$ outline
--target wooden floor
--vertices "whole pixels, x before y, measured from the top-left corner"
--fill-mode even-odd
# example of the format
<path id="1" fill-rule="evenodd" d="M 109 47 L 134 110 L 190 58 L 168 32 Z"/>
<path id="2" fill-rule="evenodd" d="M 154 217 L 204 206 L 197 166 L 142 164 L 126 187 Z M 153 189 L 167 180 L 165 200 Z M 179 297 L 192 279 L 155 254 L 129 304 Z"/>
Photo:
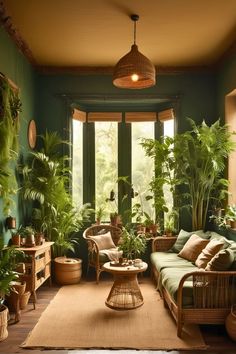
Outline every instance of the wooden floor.
<path id="1" fill-rule="evenodd" d="M 21 343 L 25 340 L 28 334 L 34 327 L 42 313 L 58 291 L 58 287 L 54 286 L 50 287 L 46 286 L 42 286 L 37 292 L 38 298 L 36 308 L 34 311 L 32 304 L 28 304 L 27 308 L 22 311 L 20 322 L 8 325 L 8 330 L 9 334 L 8 338 L 0 343 L 0 353 L 3 354 L 13 353 L 28 354 L 35 354 L 39 353 L 44 354 L 82 354 L 85 352 L 89 352 L 89 354 L 107 354 L 110 350 L 43 350 L 45 351 L 24 349 L 19 347 Z M 227 335 L 224 326 L 202 326 L 201 328 L 204 339 L 209 348 L 207 351 L 184 351 L 180 352 L 176 351 L 167 352 L 170 354 L 178 354 L 182 353 L 197 354 L 201 354 L 204 352 L 218 354 L 224 353 L 231 354 L 236 354 L 236 342 L 233 342 Z M 137 350 L 114 350 L 110 352 L 120 354 L 137 353 Z M 167 353 L 163 351 L 144 351 L 140 350 L 139 353 L 159 353 L 157 354 Z"/>

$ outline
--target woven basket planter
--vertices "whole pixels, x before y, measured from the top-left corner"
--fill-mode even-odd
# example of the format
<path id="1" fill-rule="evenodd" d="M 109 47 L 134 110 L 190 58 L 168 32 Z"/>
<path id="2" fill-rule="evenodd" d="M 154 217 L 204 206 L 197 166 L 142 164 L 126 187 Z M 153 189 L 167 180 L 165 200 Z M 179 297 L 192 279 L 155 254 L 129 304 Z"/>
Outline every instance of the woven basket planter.
<path id="1" fill-rule="evenodd" d="M 60 257 L 56 257 L 54 261 L 55 281 L 60 285 L 66 285 L 79 283 L 82 273 L 82 260 L 80 259 L 74 258 Z"/>
<path id="2" fill-rule="evenodd" d="M 9 315 L 8 308 L 4 305 L 0 305 L 0 341 L 1 341 L 5 340 L 8 336 L 8 329 L 7 331 L 8 319 Z"/>

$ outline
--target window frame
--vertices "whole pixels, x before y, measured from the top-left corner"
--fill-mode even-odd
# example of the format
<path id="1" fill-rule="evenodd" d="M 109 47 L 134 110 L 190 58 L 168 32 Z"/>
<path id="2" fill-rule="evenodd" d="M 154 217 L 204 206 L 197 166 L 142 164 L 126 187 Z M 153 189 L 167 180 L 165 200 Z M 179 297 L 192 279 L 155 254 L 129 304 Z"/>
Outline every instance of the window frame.
<path id="1" fill-rule="evenodd" d="M 94 122 L 88 122 L 87 118 L 83 125 L 83 179 L 84 183 L 83 188 L 83 203 L 90 203 L 94 209 L 95 207 L 94 203 L 95 193 L 95 126 Z M 130 111 L 122 108 L 122 120 L 116 124 L 118 124 L 118 176 L 131 176 L 131 143 L 131 124 L 125 121 L 125 112 Z M 132 202 L 131 198 L 127 198 L 125 202 L 121 203 L 122 195 L 119 187 L 118 204 L 118 209 L 121 214 L 127 209 L 131 210 Z M 178 98 L 173 105 L 169 103 L 157 111 L 157 115 L 161 111 L 170 109 L 174 111 L 175 119 L 174 126 L 175 134 L 177 130 L 177 116 Z M 157 139 L 163 134 L 163 122 L 157 119 L 154 123 L 154 131 L 155 135 L 154 138 Z M 70 116 L 70 125 L 72 131 L 72 120 Z M 139 112 L 144 111 L 140 108 Z M 144 112 L 150 112 L 148 109 Z M 121 144 L 120 141 L 126 142 Z M 118 109 L 119 113 L 121 109 Z M 126 223 L 129 220 L 125 220 Z M 71 155 L 73 159 L 72 153 Z"/>

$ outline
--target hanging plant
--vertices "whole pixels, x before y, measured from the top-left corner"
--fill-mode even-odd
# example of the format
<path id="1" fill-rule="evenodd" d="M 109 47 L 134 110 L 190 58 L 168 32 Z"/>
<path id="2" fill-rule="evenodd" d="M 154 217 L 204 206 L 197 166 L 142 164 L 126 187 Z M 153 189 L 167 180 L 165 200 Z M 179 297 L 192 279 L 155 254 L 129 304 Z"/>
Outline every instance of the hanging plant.
<path id="1" fill-rule="evenodd" d="M 15 175 L 12 170 L 14 165 L 14 161 L 17 161 L 19 146 L 18 136 L 19 130 L 19 113 L 21 110 L 21 102 L 18 96 L 18 92 L 11 86 L 8 80 L 4 75 L 0 74 L 0 196 L 3 200 L 3 211 L 5 215 L 9 215 L 11 207 L 13 203 L 12 199 L 12 195 L 16 193 L 17 185 Z"/>

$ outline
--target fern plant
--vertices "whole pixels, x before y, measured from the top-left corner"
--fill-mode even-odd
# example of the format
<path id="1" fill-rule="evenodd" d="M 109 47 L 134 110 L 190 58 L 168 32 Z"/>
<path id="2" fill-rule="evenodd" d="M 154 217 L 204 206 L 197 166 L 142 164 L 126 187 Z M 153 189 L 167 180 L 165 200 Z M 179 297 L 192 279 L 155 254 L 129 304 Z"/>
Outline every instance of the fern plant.
<path id="1" fill-rule="evenodd" d="M 43 142 L 43 146 L 41 150 L 36 152 L 32 152 L 29 164 L 22 168 L 22 172 L 24 183 L 22 187 L 22 194 L 24 199 L 36 202 L 36 207 L 34 210 L 34 217 L 37 213 L 37 228 L 45 231 L 47 240 L 54 241 L 53 250 L 53 257 L 65 255 L 68 250 L 73 250 L 76 242 L 75 234 L 81 228 L 85 214 L 84 210 L 78 210 L 73 205 L 71 195 L 68 189 L 69 183 L 70 169 L 68 166 L 68 157 L 64 155 L 60 155 L 62 145 L 68 143 L 62 140 L 59 135 L 55 132 L 50 133 L 46 132 L 44 136 L 41 136 Z M 90 209 L 87 206 L 87 211 Z"/>

